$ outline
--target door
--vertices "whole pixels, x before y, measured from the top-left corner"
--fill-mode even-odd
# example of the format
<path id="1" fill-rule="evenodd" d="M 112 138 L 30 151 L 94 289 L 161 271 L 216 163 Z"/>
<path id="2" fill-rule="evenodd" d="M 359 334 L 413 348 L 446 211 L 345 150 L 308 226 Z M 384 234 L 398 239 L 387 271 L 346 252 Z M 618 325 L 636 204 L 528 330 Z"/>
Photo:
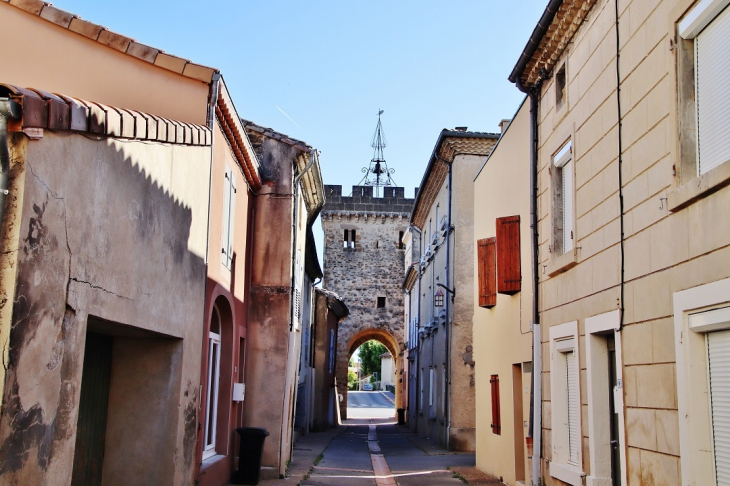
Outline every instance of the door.
<path id="1" fill-rule="evenodd" d="M 83 366 L 73 468 L 71 486 L 96 486 L 101 485 L 109 393 L 111 368 L 112 337 L 91 332 L 87 332 Z"/>

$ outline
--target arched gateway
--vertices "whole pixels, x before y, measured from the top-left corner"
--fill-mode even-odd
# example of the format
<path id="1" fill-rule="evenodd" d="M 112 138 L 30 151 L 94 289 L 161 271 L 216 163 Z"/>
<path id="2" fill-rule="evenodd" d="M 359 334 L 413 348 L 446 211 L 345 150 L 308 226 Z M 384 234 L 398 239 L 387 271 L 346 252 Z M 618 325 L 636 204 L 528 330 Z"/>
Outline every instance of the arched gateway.
<path id="1" fill-rule="evenodd" d="M 401 240 L 407 227 L 414 199 L 404 198 L 404 187 L 379 187 L 380 197 L 373 197 L 373 185 L 353 186 L 352 196 L 342 196 L 342 186 L 325 185 L 325 202 L 321 218 L 325 238 L 324 253 L 324 287 L 339 294 L 350 310 L 350 315 L 339 324 L 337 351 L 336 374 L 339 393 L 343 395 L 341 406 L 342 418 L 347 418 L 347 372 L 349 356 L 364 342 L 373 339 L 382 343 L 394 357 L 397 375 L 396 386 L 396 406 L 401 407 L 404 327 L 404 296 L 401 287 L 404 271 L 404 247 Z"/>

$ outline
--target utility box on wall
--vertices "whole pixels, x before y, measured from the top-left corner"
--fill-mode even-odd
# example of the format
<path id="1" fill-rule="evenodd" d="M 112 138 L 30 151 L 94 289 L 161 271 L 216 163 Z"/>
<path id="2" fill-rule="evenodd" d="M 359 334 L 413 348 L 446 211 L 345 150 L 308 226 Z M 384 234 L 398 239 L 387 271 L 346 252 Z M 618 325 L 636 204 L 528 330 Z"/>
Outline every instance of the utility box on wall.
<path id="1" fill-rule="evenodd" d="M 243 383 L 234 383 L 233 386 L 233 396 L 232 400 L 235 402 L 240 402 L 244 401 L 245 393 L 245 384 Z"/>

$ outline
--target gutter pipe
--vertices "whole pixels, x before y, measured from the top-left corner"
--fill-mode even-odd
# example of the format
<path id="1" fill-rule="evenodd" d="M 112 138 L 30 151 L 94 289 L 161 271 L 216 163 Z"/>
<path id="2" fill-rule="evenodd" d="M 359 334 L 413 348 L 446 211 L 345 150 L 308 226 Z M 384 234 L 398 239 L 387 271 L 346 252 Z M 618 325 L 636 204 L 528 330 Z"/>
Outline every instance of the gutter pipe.
<path id="1" fill-rule="evenodd" d="M 414 432 L 418 432 L 418 419 L 421 408 L 421 396 L 420 392 L 421 386 L 420 365 L 421 342 L 420 338 L 421 316 L 421 274 L 420 265 L 422 241 L 423 237 L 422 232 L 418 227 L 411 223 L 409 227 L 419 233 L 419 253 L 418 275 L 417 314 L 417 325 L 415 338 L 417 343 L 416 362 L 416 372 L 415 395 L 416 406 L 415 411 Z"/>
<path id="2" fill-rule="evenodd" d="M 22 111 L 21 106 L 9 98 L 0 98 L 0 236 L 2 233 L 2 222 L 4 215 L 5 199 L 9 192 L 9 181 L 10 157 L 8 143 L 8 118 L 16 119 L 21 117 Z"/>
<path id="3" fill-rule="evenodd" d="M 533 485 L 541 484 L 541 465 L 542 449 L 541 440 L 542 418 L 542 357 L 541 334 L 539 307 L 539 260 L 538 247 L 539 243 L 537 205 L 538 190 L 537 186 L 538 160 L 538 128 L 537 124 L 538 108 L 537 90 L 541 84 L 541 80 L 531 89 L 526 88 L 521 82 L 521 78 L 517 76 L 514 81 L 518 89 L 527 95 L 530 99 L 530 215 L 532 262 L 532 330 L 533 334 L 532 353 L 533 367 L 531 385 L 530 418 L 528 436 L 533 441 L 532 480 Z"/>

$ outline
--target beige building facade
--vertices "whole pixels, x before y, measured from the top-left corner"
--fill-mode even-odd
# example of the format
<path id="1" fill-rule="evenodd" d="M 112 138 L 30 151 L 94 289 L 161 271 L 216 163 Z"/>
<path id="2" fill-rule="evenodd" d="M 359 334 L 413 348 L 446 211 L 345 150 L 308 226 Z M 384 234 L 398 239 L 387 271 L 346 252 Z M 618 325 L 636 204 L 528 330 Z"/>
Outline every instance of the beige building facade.
<path id="1" fill-rule="evenodd" d="M 502 136 L 474 180 L 474 240 L 474 316 L 473 325 L 476 392 L 476 466 L 509 485 L 530 484 L 530 463 L 526 439 L 529 433 L 532 368 L 532 296 L 533 291 L 529 194 L 530 166 L 529 146 L 530 102 L 525 99 L 512 121 L 504 120 Z M 509 289 L 499 288 L 504 281 L 510 284 Z M 506 234 L 504 228 L 516 228 Z"/>
<path id="2" fill-rule="evenodd" d="M 419 242 L 416 265 L 407 266 L 403 286 L 407 294 L 406 319 L 409 334 L 403 337 L 408 343 L 408 375 L 409 393 L 407 405 L 409 412 L 408 426 L 418 433 L 433 438 L 449 450 L 474 451 L 476 446 L 476 420 L 472 326 L 474 282 L 473 237 L 474 213 L 474 177 L 498 139 L 498 135 L 457 129 L 441 131 L 422 181 L 410 218 L 411 228 L 408 233 L 419 232 L 419 238 L 406 237 L 408 260 L 414 260 L 413 242 Z"/>
<path id="3" fill-rule="evenodd" d="M 725 77 L 719 73 L 730 64 L 730 56 L 721 43 L 730 36 L 730 12 L 723 1 L 551 1 L 510 78 L 534 100 L 537 180 L 539 231 L 539 296 L 542 366 L 541 380 L 535 380 L 536 423 L 542 422 L 538 472 L 547 484 L 699 485 L 725 484 L 726 442 L 721 384 L 730 374 L 721 363 L 727 350 L 729 261 L 730 153 L 725 143 L 730 124 L 726 115 Z"/>

